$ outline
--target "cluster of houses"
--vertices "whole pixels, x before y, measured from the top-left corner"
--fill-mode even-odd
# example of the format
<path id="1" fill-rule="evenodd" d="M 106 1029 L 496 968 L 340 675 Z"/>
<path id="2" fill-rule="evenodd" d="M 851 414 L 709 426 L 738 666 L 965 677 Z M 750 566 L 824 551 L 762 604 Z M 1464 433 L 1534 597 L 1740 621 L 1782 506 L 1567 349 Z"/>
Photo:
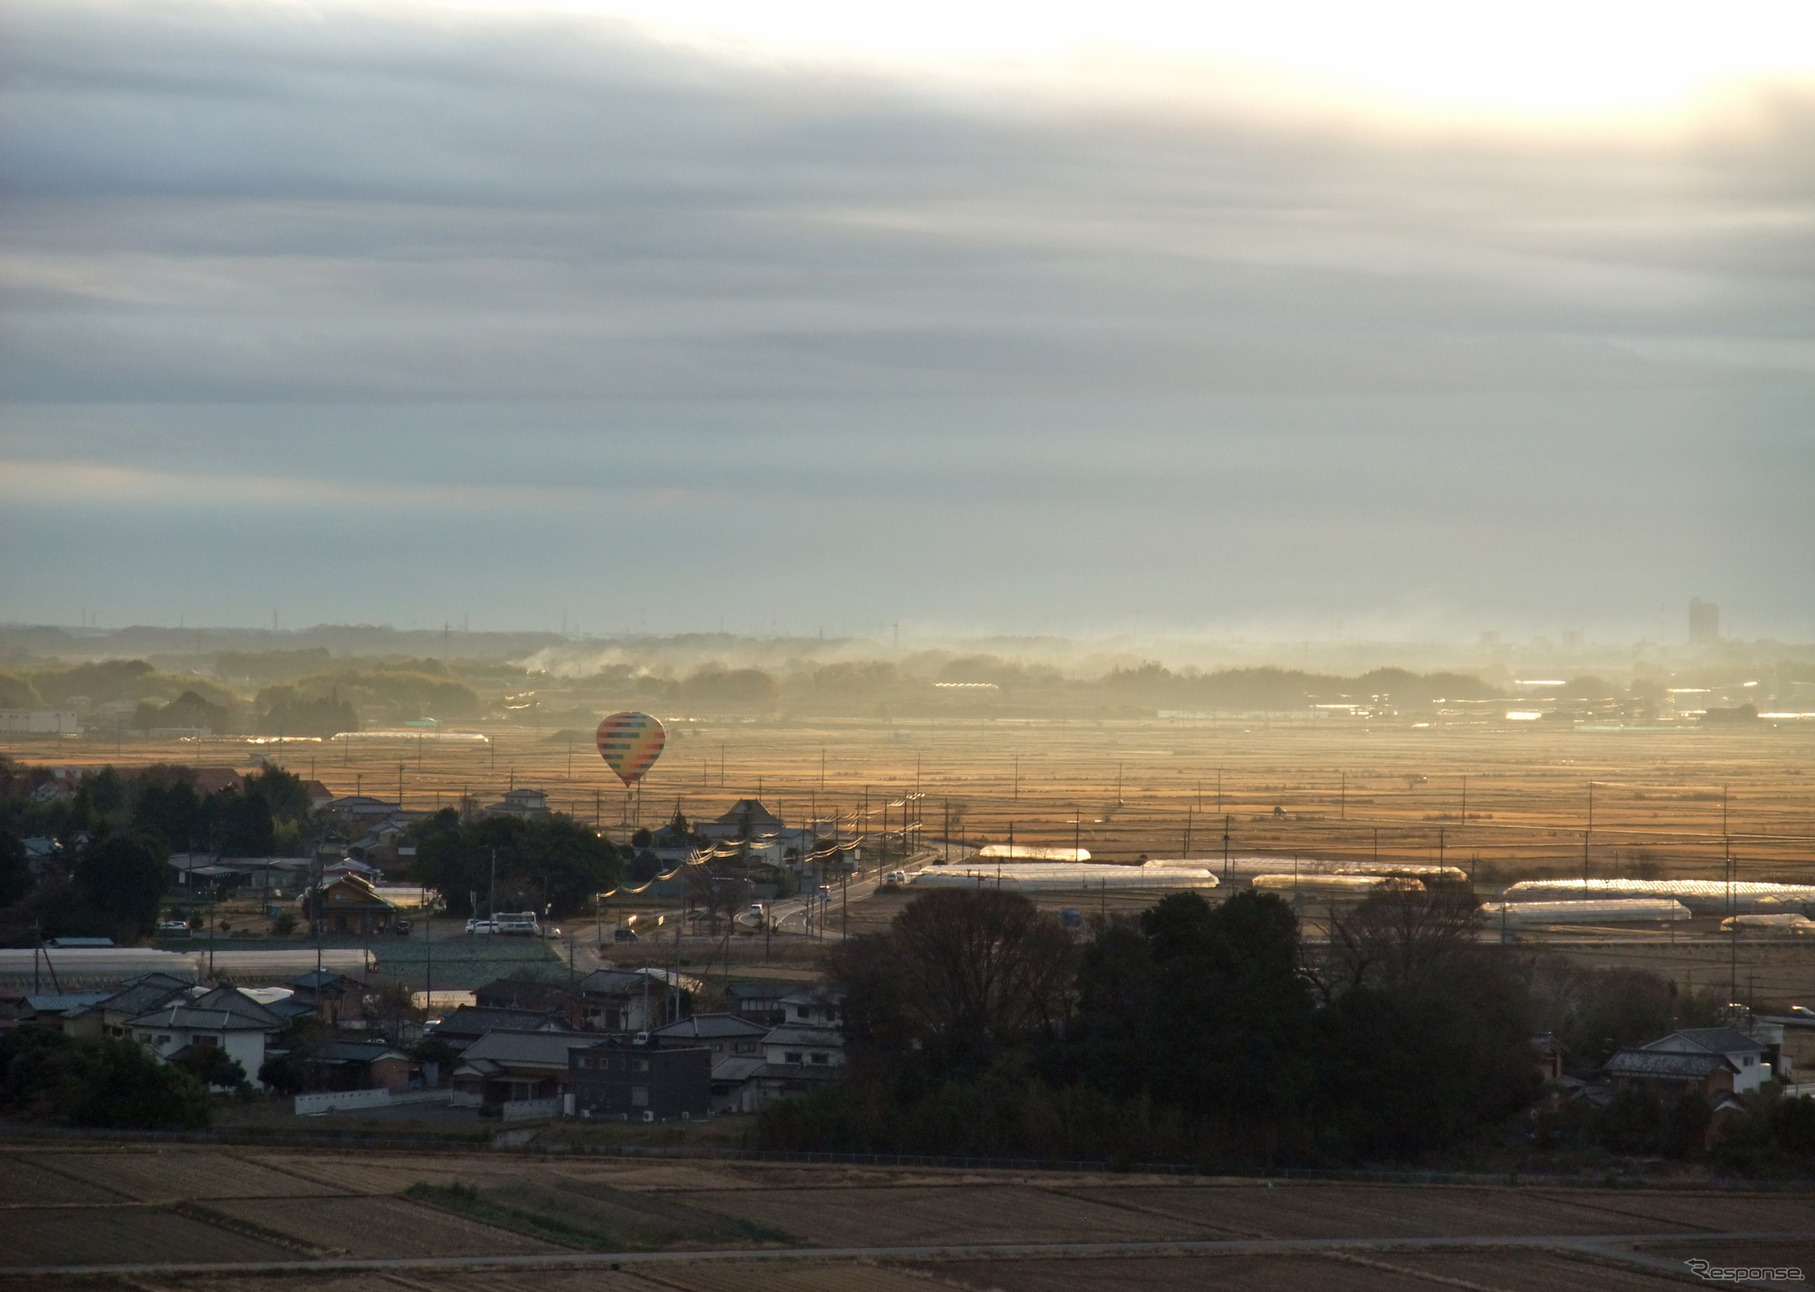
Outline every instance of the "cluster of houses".
<path id="1" fill-rule="evenodd" d="M 636 969 L 600 968 L 568 982 L 505 978 L 485 985 L 428 1027 L 376 1014 L 381 992 L 349 975 L 315 970 L 274 988 L 203 987 L 166 972 L 141 975 L 113 991 L 22 994 L 0 1003 L 0 1028 L 27 1022 L 54 1027 L 77 1039 L 132 1038 L 168 1062 L 203 1047 L 218 1047 L 258 1088 L 267 1059 L 281 1057 L 296 1020 L 310 1017 L 325 1026 L 296 1057 L 296 1074 L 307 1091 L 447 1091 L 450 1104 L 493 1110 L 506 1117 L 555 1116 L 653 1121 L 753 1111 L 770 1097 L 807 1092 L 832 1079 L 845 1060 L 837 997 L 824 989 L 735 983 L 716 1012 L 687 1013 L 704 986 L 693 978 L 651 967 Z"/>
<path id="2" fill-rule="evenodd" d="M 599 969 L 582 977 L 572 986 L 512 979 L 499 980 L 475 991 L 475 1004 L 452 1010 L 429 1034 L 460 1048 L 450 1074 L 453 1102 L 500 1108 L 504 1116 L 541 1112 L 588 1118 L 654 1121 L 753 1111 L 770 1097 L 808 1092 L 832 1079 L 845 1060 L 837 997 L 824 989 L 733 984 L 720 1011 L 684 1014 L 680 1002 L 700 984 L 658 969 Z"/>
<path id="3" fill-rule="evenodd" d="M 1533 1038 L 1543 1075 L 1573 1097 L 1604 1105 L 1619 1091 L 1638 1091 L 1652 1094 L 1667 1106 L 1690 1094 L 1706 1099 L 1713 1115 L 1708 1132 L 1710 1142 L 1721 1137 L 1725 1120 L 1750 1109 L 1752 1098 L 1772 1082 L 1786 1093 L 1815 1094 L 1815 1087 L 1797 1085 L 1798 1068 L 1815 1068 L 1815 1011 L 1799 1010 L 1785 1016 L 1756 1015 L 1736 1020 L 1735 1025 L 1678 1030 L 1644 1044 L 1624 1047 L 1615 1052 L 1603 1067 L 1598 1081 L 1574 1081 L 1562 1075 L 1562 1053 L 1552 1037 Z"/>
<path id="4" fill-rule="evenodd" d="M 62 993 L 26 993 L 7 1000 L 0 1027 L 28 1023 L 54 1028 L 77 1040 L 134 1039 L 165 1061 L 175 1061 L 195 1050 L 214 1047 L 239 1064 L 252 1086 L 262 1085 L 260 1071 L 299 1018 L 313 1017 L 329 1027 L 336 1038 L 350 1027 L 366 1028 L 367 991 L 362 983 L 336 972 L 312 971 L 277 987 L 203 986 L 171 973 L 153 972 L 134 977 L 115 990 Z M 353 1081 L 363 1086 L 373 1075 L 364 1069 L 351 1076 L 345 1070 L 346 1056 L 333 1054 L 337 1044 L 330 1044 L 317 1059 L 323 1065 L 322 1082 Z M 392 1059 L 382 1079 L 405 1089 L 410 1079 L 408 1056 L 387 1042 L 376 1045 Z"/>

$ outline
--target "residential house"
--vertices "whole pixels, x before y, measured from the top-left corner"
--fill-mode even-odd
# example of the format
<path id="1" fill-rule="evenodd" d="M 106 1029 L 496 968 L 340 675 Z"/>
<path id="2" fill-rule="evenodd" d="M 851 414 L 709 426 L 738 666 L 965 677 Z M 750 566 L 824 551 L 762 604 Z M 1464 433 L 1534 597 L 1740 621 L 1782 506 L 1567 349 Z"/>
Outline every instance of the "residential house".
<path id="1" fill-rule="evenodd" d="M 310 1078 L 310 1089 L 333 1091 L 385 1089 L 397 1094 L 407 1091 L 411 1086 L 413 1063 L 408 1055 L 382 1041 L 336 1041 L 311 1054 L 306 1063 Z"/>
<path id="2" fill-rule="evenodd" d="M 841 1019 L 842 992 L 827 987 L 793 991 L 780 1000 L 786 1023 L 798 1026 L 836 1028 Z"/>
<path id="3" fill-rule="evenodd" d="M 1733 1064 L 1735 1075 L 1731 1089 L 1736 1096 L 1754 1093 L 1773 1077 L 1765 1058 L 1766 1047 L 1758 1040 L 1735 1028 L 1717 1027 L 1680 1030 L 1640 1047 L 1647 1052 L 1693 1055 L 1720 1055 Z"/>
<path id="4" fill-rule="evenodd" d="M 250 1081 L 259 1084 L 258 1072 L 265 1060 L 267 1043 L 284 1029 L 284 1020 L 236 988 L 221 987 L 197 996 L 165 1004 L 127 1023 L 131 1035 L 166 1062 L 191 1047 L 218 1046 L 242 1067 Z"/>
<path id="5" fill-rule="evenodd" d="M 372 934 L 389 931 L 398 914 L 396 906 L 378 893 L 370 881 L 357 874 L 343 873 L 326 878 L 303 899 L 304 912 L 312 918 L 319 918 L 326 930 L 336 933 Z"/>
<path id="6" fill-rule="evenodd" d="M 537 1031 L 569 1031 L 557 1016 L 537 1010 L 520 1010 L 459 1006 L 442 1017 L 432 1030 L 431 1035 L 463 1050 L 491 1032 L 501 1030 L 518 1032 Z"/>
<path id="7" fill-rule="evenodd" d="M 567 981 L 555 982 L 543 979 L 512 977 L 507 976 L 493 980 L 473 990 L 474 1004 L 487 1009 L 526 1010 L 552 1015 L 566 1013 L 570 994 Z"/>
<path id="8" fill-rule="evenodd" d="M 582 1022 L 589 1030 L 630 1033 L 653 1030 L 682 1016 L 691 999 L 704 989 L 698 979 L 647 966 L 637 970 L 599 969 L 587 974 L 578 983 Z"/>
<path id="9" fill-rule="evenodd" d="M 322 1022 L 335 1026 L 364 1020 L 365 984 L 346 975 L 326 970 L 314 970 L 290 980 L 286 985 L 292 990 L 292 1004 L 279 1012 L 287 1020 L 312 1011 Z"/>
<path id="10" fill-rule="evenodd" d="M 771 813 L 758 799 L 741 799 L 716 820 L 695 826 L 695 834 L 710 840 L 757 839 L 778 834 L 786 829 L 785 821 Z"/>
<path id="11" fill-rule="evenodd" d="M 1648 1091 L 1667 1102 L 1692 1091 L 1712 1100 L 1731 1093 L 1739 1069 L 1723 1055 L 1710 1053 L 1685 1053 L 1648 1050 L 1642 1047 L 1628 1047 L 1618 1051 L 1608 1060 L 1604 1070 L 1613 1089 L 1638 1089 Z"/>
<path id="12" fill-rule="evenodd" d="M 83 1040 L 118 1039 L 130 1035 L 130 1021 L 172 1001 L 189 999 L 198 991 L 188 979 L 164 972 L 152 972 L 127 981 L 119 990 L 106 995 L 94 1005 L 68 1016 L 63 1028 L 68 1035 Z"/>
<path id="13" fill-rule="evenodd" d="M 409 839 L 410 823 L 394 817 L 374 825 L 366 834 L 347 846 L 348 857 L 362 863 L 370 874 L 402 879 L 416 856 L 416 847 Z"/>
<path id="14" fill-rule="evenodd" d="M 844 1037 L 835 1029 L 785 1024 L 770 1030 L 763 1039 L 765 1065 L 754 1078 L 759 1099 L 805 1093 L 818 1089 L 834 1078 L 844 1062 Z"/>
<path id="15" fill-rule="evenodd" d="M 346 827 L 364 831 L 399 814 L 401 810 L 401 804 L 363 795 L 352 795 L 333 799 L 322 808 L 326 816 Z"/>
<path id="16" fill-rule="evenodd" d="M 464 1050 L 452 1071 L 453 1092 L 471 1102 L 493 1104 L 559 1098 L 566 1093 L 570 1067 L 568 1054 L 572 1046 L 588 1044 L 591 1039 L 565 1030 L 518 1031 L 498 1029 L 488 1032 Z"/>
<path id="17" fill-rule="evenodd" d="M 608 1040 L 570 1050 L 567 1112 L 585 1117 L 649 1121 L 664 1121 L 707 1116 L 711 1102 L 712 1051 L 702 1046 L 665 1048 Z"/>
<path id="18" fill-rule="evenodd" d="M 1767 1038 L 1759 1034 L 1759 1025 L 1775 1029 L 1776 1057 L 1774 1069 L 1780 1082 L 1788 1084 L 1799 1080 L 1798 1073 L 1815 1073 L 1815 1013 L 1792 1013 L 1785 1015 L 1758 1016 L 1749 1032 L 1762 1042 Z"/>
<path id="19" fill-rule="evenodd" d="M 696 1014 L 650 1031 L 649 1045 L 663 1049 L 704 1047 L 715 1062 L 728 1057 L 763 1057 L 763 1039 L 770 1029 L 762 1025 L 729 1013 Z"/>
<path id="20" fill-rule="evenodd" d="M 107 998 L 108 992 L 80 992 L 76 993 L 47 992 L 26 994 L 14 1012 L 14 1024 L 30 1023 L 50 1030 L 70 1032 L 71 1026 L 83 1015 Z"/>
<path id="21" fill-rule="evenodd" d="M 705 1048 L 711 1057 L 709 1109 L 714 1112 L 753 1112 L 762 1097 L 756 1081 L 768 1063 L 763 1042 L 770 1029 L 767 1025 L 731 1013 L 698 1014 L 651 1032 L 650 1045 L 659 1049 L 682 1048 Z"/>
<path id="22" fill-rule="evenodd" d="M 725 999 L 728 1010 L 738 1016 L 766 1026 L 778 1026 L 786 1020 L 786 1010 L 783 1000 L 795 990 L 790 984 L 767 982 L 733 982 L 725 988 Z"/>
<path id="23" fill-rule="evenodd" d="M 550 815 L 545 792 L 529 788 L 511 789 L 503 796 L 502 801 L 488 806 L 485 811 L 488 816 L 509 817 L 530 820 L 545 818 Z"/>

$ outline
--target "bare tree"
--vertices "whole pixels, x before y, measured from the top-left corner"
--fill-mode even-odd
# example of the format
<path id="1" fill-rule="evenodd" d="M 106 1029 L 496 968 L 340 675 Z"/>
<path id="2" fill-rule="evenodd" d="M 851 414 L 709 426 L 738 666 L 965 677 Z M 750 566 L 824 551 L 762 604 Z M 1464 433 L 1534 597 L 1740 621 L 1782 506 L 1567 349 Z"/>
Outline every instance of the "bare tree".
<path id="1" fill-rule="evenodd" d="M 1472 893 L 1459 886 L 1448 885 L 1422 890 L 1393 889 L 1367 899 L 1348 914 L 1331 916 L 1328 956 L 1312 973 L 1327 999 L 1363 985 L 1391 990 L 1427 984 L 1475 947 L 1478 912 Z"/>
<path id="2" fill-rule="evenodd" d="M 1062 928 L 1024 896 L 992 890 L 936 889 L 912 900 L 896 918 L 887 934 L 841 943 L 830 955 L 831 976 L 847 991 L 847 1014 L 864 1038 L 890 1049 L 924 1048 L 941 1051 L 960 1064 L 980 1063 L 1001 1046 L 1057 1028 L 1066 1011 L 1076 978 L 1076 948 Z"/>

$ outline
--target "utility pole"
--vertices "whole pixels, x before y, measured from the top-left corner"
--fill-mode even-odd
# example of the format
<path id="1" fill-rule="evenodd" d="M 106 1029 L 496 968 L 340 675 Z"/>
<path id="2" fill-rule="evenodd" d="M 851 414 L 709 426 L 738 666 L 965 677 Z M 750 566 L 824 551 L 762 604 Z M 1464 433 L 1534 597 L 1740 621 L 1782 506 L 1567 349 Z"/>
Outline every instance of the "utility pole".
<path id="1" fill-rule="evenodd" d="M 1223 880 L 1226 885 L 1229 879 L 1230 857 L 1230 830 L 1232 822 L 1232 816 L 1225 815 L 1225 828 L 1223 834 Z"/>
<path id="2" fill-rule="evenodd" d="M 1193 815 L 1193 808 L 1188 804 L 1187 811 L 1187 819 L 1184 832 L 1183 849 L 1182 858 L 1188 860 L 1190 852 Z"/>
<path id="3" fill-rule="evenodd" d="M 1339 820 L 1346 821 L 1346 770 L 1340 773 L 1341 778 L 1339 795 Z"/>
<path id="4" fill-rule="evenodd" d="M 495 920 L 496 912 L 496 847 L 490 849 L 490 885 L 488 895 L 488 918 Z M 497 931 L 494 926 L 493 933 Z"/>

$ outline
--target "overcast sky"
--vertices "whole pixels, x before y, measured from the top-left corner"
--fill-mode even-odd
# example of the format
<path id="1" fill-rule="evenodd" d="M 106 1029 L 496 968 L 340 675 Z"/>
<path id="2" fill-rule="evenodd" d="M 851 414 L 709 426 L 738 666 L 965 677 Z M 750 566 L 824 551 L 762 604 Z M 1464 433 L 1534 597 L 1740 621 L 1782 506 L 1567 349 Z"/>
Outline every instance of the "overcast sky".
<path id="1" fill-rule="evenodd" d="M 1793 68 L 1659 111 L 1486 112 L 1324 97 L 1202 62 L 1104 77 L 1048 60 L 993 67 L 685 38 L 635 22 L 521 7 L 21 3 L 0 20 L 0 620 L 211 624 L 345 622 L 666 631 L 1120 631 L 1455 638 L 1579 629 L 1600 640 L 1680 639 L 1690 596 L 1716 600 L 1738 635 L 1815 638 L 1815 86 Z"/>

